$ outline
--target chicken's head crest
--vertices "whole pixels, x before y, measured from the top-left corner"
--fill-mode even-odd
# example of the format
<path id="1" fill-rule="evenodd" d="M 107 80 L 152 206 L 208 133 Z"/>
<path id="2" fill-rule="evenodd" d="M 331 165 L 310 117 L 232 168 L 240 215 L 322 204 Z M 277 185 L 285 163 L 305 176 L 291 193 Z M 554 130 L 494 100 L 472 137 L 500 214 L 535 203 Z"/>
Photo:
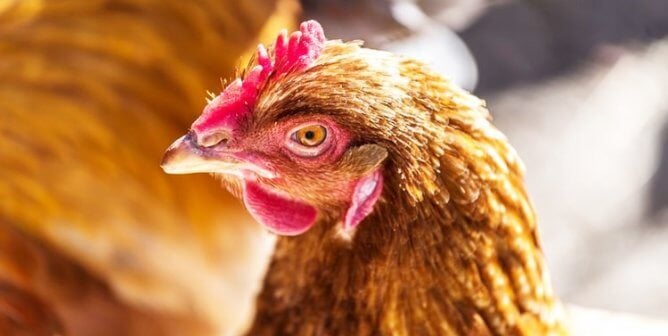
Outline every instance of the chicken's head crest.
<path id="1" fill-rule="evenodd" d="M 326 40 L 322 27 L 318 22 L 312 20 L 301 23 L 300 30 L 288 35 L 286 30 L 282 30 L 276 39 L 272 55 L 270 55 L 264 45 L 260 44 L 257 49 L 256 58 L 258 64 L 250 70 L 244 79 L 236 79 L 225 88 L 222 93 L 209 102 L 202 114 L 192 125 L 192 129 L 200 140 L 205 137 L 208 130 L 222 127 L 232 130 L 237 129 L 238 124 L 247 114 L 251 113 L 252 109 L 256 102 L 259 91 L 270 76 L 278 77 L 287 73 L 302 70 L 310 66 L 321 54 Z"/>

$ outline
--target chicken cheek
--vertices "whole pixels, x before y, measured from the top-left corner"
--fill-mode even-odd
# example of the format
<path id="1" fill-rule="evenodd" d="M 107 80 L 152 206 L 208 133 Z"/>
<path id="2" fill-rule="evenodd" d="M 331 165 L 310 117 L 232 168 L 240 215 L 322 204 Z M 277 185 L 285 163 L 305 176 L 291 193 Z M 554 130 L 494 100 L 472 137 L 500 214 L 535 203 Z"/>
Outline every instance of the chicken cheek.
<path id="1" fill-rule="evenodd" d="M 253 218 L 272 232 L 280 235 L 293 236 L 306 232 L 315 223 L 317 215 L 317 210 L 311 205 L 293 200 L 267 190 L 256 183 L 249 181 L 245 181 L 243 191 L 243 200 L 246 207 Z"/>

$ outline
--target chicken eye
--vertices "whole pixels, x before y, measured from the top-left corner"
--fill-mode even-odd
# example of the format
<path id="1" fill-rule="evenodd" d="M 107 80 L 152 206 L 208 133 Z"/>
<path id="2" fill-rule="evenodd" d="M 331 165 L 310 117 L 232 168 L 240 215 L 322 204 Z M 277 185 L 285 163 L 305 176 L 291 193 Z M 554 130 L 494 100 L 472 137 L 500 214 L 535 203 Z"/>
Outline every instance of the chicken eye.
<path id="1" fill-rule="evenodd" d="M 303 127 L 294 132 L 294 136 L 296 141 L 300 144 L 307 147 L 314 147 L 319 145 L 323 143 L 327 136 L 327 131 L 325 127 L 320 125 L 310 125 Z"/>
<path id="2" fill-rule="evenodd" d="M 285 145 L 293 153 L 303 157 L 315 157 L 325 152 L 330 146 L 333 139 L 328 136 L 329 128 L 321 124 L 313 123 L 304 124 L 292 129 L 288 134 L 288 137 Z"/>

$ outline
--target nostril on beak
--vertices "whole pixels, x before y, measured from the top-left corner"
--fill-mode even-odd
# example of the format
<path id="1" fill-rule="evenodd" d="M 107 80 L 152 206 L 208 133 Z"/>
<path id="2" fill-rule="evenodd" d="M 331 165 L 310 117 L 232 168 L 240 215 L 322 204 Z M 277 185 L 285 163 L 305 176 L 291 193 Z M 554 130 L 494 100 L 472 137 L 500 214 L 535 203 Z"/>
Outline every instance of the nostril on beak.
<path id="1" fill-rule="evenodd" d="M 229 133 L 222 131 L 217 131 L 212 133 L 211 133 L 198 137 L 194 134 L 193 135 L 196 141 L 197 145 L 203 147 L 224 146 L 227 144 L 230 138 Z"/>

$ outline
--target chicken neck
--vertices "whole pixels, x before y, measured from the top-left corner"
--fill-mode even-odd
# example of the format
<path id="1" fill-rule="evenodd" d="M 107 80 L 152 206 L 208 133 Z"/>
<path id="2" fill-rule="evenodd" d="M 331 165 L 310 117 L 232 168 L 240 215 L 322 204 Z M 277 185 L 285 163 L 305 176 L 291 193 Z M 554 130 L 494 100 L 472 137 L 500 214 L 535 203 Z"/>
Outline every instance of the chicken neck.
<path id="1" fill-rule="evenodd" d="M 398 187 L 399 177 L 388 176 L 383 198 L 372 215 L 365 220 L 349 242 L 336 233 L 339 222 L 327 218 L 301 237 L 279 237 L 275 254 L 257 303 L 257 316 L 249 335 L 509 335 L 566 334 L 562 320 L 560 307 L 552 293 L 536 233 L 534 216 L 521 185 L 516 183 L 520 173 L 511 168 L 503 181 L 466 180 L 467 173 L 458 172 L 460 189 L 450 191 L 445 202 L 443 195 L 427 196 L 417 203 L 410 201 Z"/>

